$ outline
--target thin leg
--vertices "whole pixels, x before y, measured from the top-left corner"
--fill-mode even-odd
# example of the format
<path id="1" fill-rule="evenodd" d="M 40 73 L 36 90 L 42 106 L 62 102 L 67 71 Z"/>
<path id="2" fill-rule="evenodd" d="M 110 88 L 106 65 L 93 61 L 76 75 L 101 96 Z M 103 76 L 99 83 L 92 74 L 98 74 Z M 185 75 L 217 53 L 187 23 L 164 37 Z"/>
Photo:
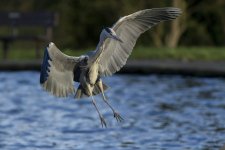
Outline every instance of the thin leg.
<path id="1" fill-rule="evenodd" d="M 99 110 L 93 97 L 94 96 L 90 96 L 92 97 L 92 102 L 94 106 L 98 113 L 101 123 L 102 127 L 105 127 L 103 126 L 107 127 L 106 121 L 105 121 L 103 117 L 99 111 Z"/>
<path id="2" fill-rule="evenodd" d="M 101 123 L 102 127 L 105 127 L 103 126 L 107 127 L 106 122 L 100 112 L 97 106 L 92 94 L 93 90 L 93 87 L 92 86 L 88 84 L 87 87 L 89 93 L 92 99 L 92 102 L 94 106 L 98 113 Z"/>
<path id="3" fill-rule="evenodd" d="M 124 120 L 120 115 L 120 114 L 113 109 L 113 108 L 108 102 L 105 98 L 103 91 L 102 93 L 103 97 L 103 101 L 108 105 L 113 112 L 115 119 L 116 117 L 117 122 L 120 122 Z"/>
<path id="4" fill-rule="evenodd" d="M 103 100 L 110 108 L 113 112 L 115 119 L 116 117 L 117 122 L 122 122 L 120 121 L 124 120 L 120 115 L 119 113 L 115 111 L 113 107 L 109 104 L 104 94 L 102 82 L 100 79 L 98 82 L 99 91 L 100 90 L 102 94 Z"/>

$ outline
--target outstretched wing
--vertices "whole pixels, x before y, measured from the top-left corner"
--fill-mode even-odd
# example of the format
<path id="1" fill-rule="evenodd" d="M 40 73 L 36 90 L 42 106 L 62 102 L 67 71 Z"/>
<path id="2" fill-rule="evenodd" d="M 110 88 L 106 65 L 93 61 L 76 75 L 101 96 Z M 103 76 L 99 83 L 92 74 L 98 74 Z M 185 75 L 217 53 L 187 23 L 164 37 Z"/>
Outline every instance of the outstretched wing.
<path id="1" fill-rule="evenodd" d="M 75 91 L 73 83 L 73 78 L 74 76 L 73 71 L 74 67 L 78 61 L 80 57 L 72 57 L 64 54 L 56 47 L 54 43 L 50 43 L 48 47 L 46 49 L 44 53 L 44 55 L 43 62 L 41 67 L 40 82 L 44 89 L 49 92 L 56 96 L 61 97 L 65 97 L 69 95 L 67 94 L 73 94 Z"/>
<path id="2" fill-rule="evenodd" d="M 112 39 L 106 39 L 103 46 L 103 49 L 96 52 L 96 56 L 97 54 L 98 56 L 100 66 L 99 67 L 99 71 L 102 76 L 108 76 L 120 70 L 125 64 L 135 45 L 136 41 L 140 35 L 142 33 L 149 29 L 155 25 L 160 22 L 174 19 L 180 15 L 181 14 L 181 10 L 177 8 L 153 8 L 155 9 L 150 9 L 142 10 L 127 16 L 123 17 L 116 22 L 113 26 L 113 29 L 123 42 L 123 43 L 117 41 Z"/>

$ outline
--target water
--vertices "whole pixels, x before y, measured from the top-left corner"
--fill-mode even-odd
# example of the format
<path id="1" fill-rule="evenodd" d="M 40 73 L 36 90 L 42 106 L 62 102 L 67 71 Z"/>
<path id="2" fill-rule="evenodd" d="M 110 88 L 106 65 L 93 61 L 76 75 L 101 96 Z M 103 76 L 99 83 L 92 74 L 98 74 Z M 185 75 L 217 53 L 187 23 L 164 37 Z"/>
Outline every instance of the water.
<path id="1" fill-rule="evenodd" d="M 100 96 L 96 96 L 97 102 L 108 124 L 108 128 L 101 128 L 99 119 L 90 99 L 74 100 L 72 96 L 64 99 L 56 98 L 45 92 L 41 88 L 39 84 L 39 76 L 38 72 L 0 72 L 0 150 L 9 150 L 14 149 L 18 150 L 59 149 L 65 150 L 76 149 L 90 149 L 95 150 L 112 149 L 146 149 L 197 150 L 209 150 L 218 149 L 225 144 L 225 79 L 217 78 L 199 78 L 175 76 L 155 75 L 142 76 L 138 75 L 117 75 L 103 80 L 112 87 L 106 92 L 111 104 L 124 116 L 125 121 L 119 124 L 114 119 L 110 110 L 102 101 Z"/>

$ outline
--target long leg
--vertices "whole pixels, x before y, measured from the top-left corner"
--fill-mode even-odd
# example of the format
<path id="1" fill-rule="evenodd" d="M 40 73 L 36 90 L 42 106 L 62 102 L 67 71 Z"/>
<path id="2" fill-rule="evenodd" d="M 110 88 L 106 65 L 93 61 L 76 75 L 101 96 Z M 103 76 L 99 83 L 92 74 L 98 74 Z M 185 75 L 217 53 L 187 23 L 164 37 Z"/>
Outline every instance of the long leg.
<path id="1" fill-rule="evenodd" d="M 106 121 L 105 120 L 99 110 L 93 97 L 92 92 L 90 89 L 92 88 L 88 87 L 88 89 L 90 93 L 92 100 L 92 102 L 95 108 L 96 109 L 100 119 L 102 127 L 105 127 L 103 126 L 107 127 Z"/>
<path id="2" fill-rule="evenodd" d="M 99 79 L 99 81 L 97 83 L 98 87 L 102 94 L 103 100 L 110 108 L 113 112 L 114 116 L 118 122 L 122 122 L 120 121 L 124 120 L 120 115 L 119 113 L 115 111 L 113 107 L 109 104 L 105 96 L 102 83 L 101 79 Z"/>

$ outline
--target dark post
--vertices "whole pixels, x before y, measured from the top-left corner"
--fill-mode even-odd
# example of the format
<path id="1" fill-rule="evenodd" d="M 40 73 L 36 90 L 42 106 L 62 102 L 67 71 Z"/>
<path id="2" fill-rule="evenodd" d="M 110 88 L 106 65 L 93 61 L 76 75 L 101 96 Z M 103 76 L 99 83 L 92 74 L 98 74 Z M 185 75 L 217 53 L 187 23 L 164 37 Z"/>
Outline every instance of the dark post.
<path id="1" fill-rule="evenodd" d="M 7 39 L 3 40 L 3 59 L 7 59 L 8 55 L 9 45 L 9 41 L 10 40 Z"/>
<path id="2" fill-rule="evenodd" d="M 48 27 L 46 30 L 46 35 L 48 43 L 49 42 L 51 42 L 52 38 L 52 27 Z"/>
<path id="3" fill-rule="evenodd" d="M 36 54 L 36 58 L 40 58 L 40 42 L 41 42 L 38 38 L 35 42 L 36 46 L 35 47 Z"/>

